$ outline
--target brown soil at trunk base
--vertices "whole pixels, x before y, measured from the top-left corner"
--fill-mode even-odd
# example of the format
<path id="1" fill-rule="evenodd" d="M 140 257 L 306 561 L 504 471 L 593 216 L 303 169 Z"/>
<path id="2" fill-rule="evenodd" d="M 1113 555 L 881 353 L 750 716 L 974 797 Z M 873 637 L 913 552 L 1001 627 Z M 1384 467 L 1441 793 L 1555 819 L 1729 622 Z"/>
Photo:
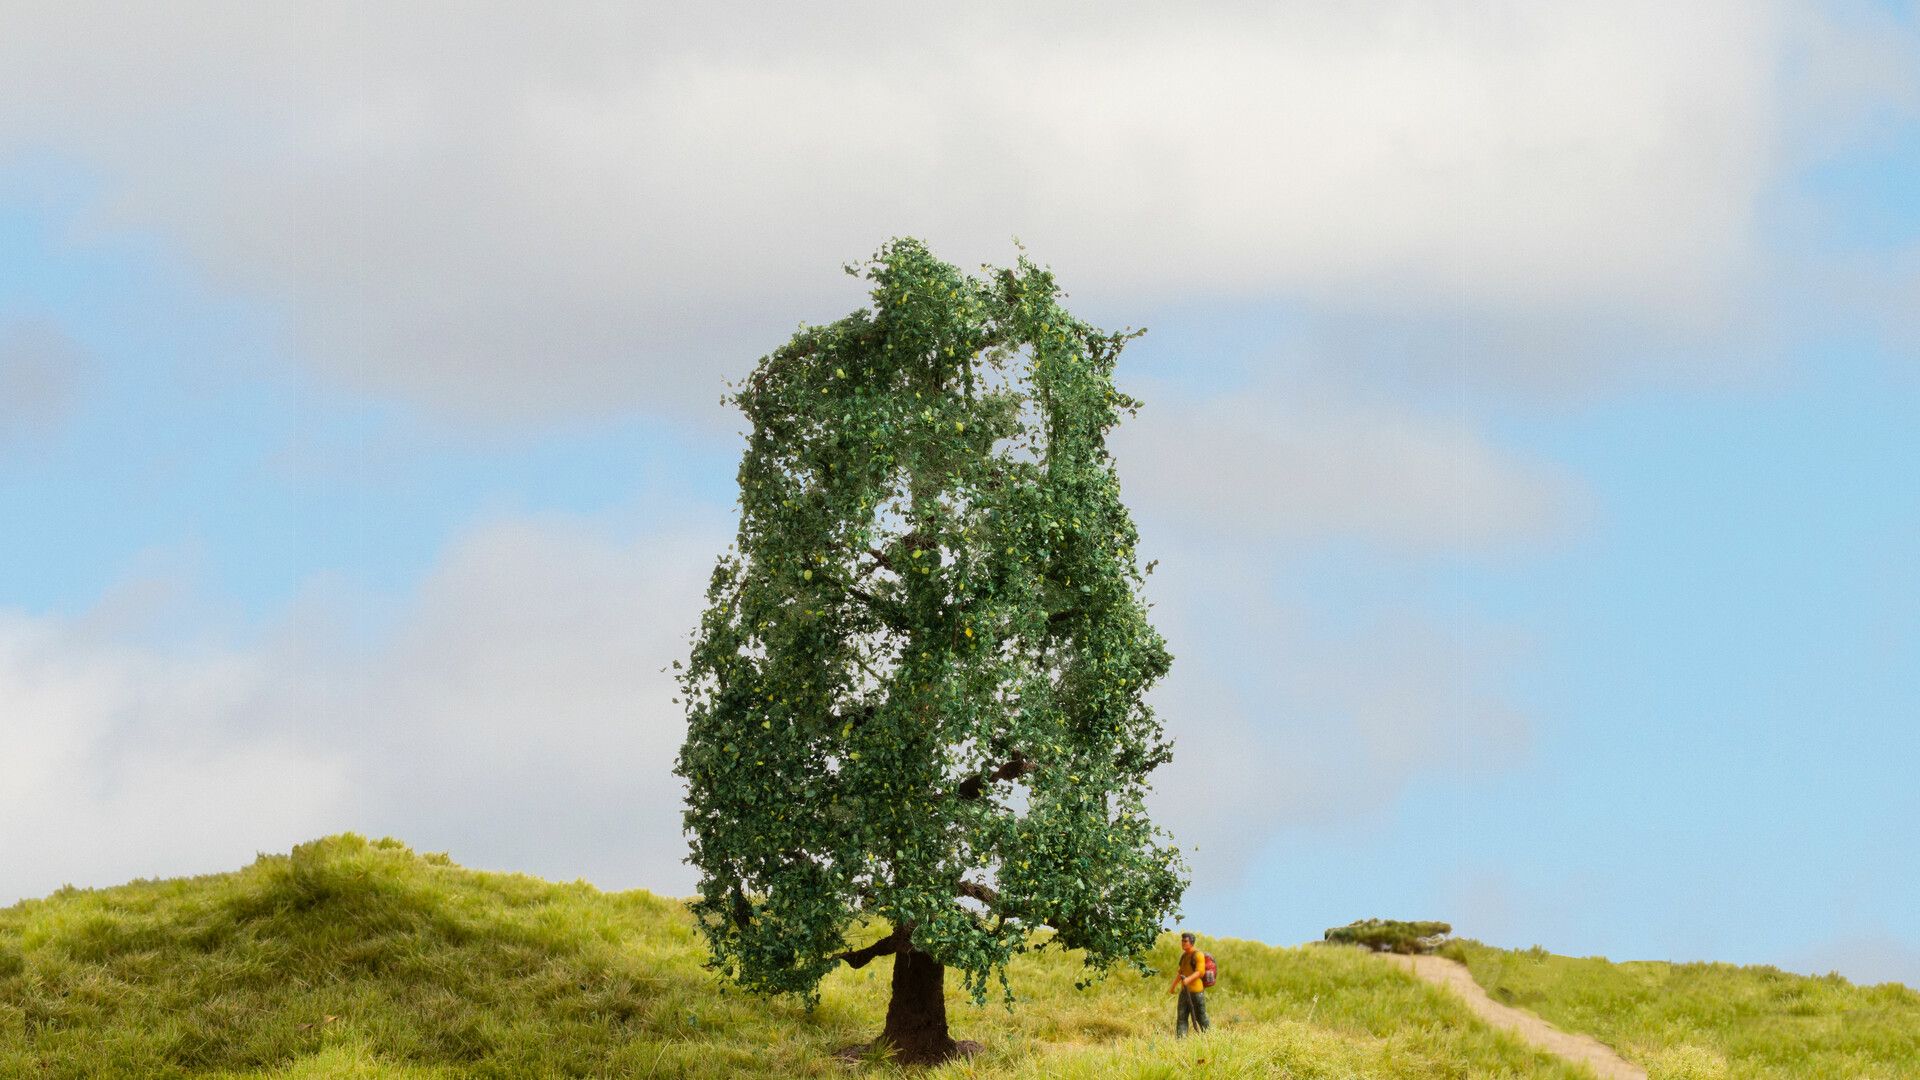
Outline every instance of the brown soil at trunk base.
<path id="1" fill-rule="evenodd" d="M 973 1040 L 953 1040 L 951 1051 L 947 1057 L 936 1060 L 910 1062 L 898 1054 L 887 1044 L 875 1040 L 869 1043 L 854 1044 L 834 1051 L 832 1056 L 845 1063 L 854 1065 L 883 1058 L 902 1065 L 936 1065 L 955 1058 L 969 1059 L 984 1051 L 984 1044 Z"/>

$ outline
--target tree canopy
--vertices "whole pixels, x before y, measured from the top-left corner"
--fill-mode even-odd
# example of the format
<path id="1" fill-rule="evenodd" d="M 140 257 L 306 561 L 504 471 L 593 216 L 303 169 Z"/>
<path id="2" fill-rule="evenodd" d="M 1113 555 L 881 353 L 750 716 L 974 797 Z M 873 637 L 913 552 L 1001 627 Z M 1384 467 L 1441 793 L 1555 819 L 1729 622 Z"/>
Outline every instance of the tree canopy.
<path id="1" fill-rule="evenodd" d="M 1134 959 L 1151 944 L 1185 888 L 1184 864 L 1143 810 L 1149 772 L 1169 759 L 1171 748 L 1144 697 L 1172 660 L 1142 601 L 1136 530 L 1124 505 L 1105 436 L 1138 403 L 1115 388 L 1114 363 L 1132 334 L 1101 331 L 1067 313 L 1051 271 L 1029 262 L 968 276 L 905 238 L 850 271 L 871 281 L 871 306 L 825 326 L 804 326 L 735 388 L 731 398 L 752 425 L 739 473 L 738 541 L 718 560 L 681 682 L 689 726 L 676 771 L 688 781 L 687 826 L 701 883 L 694 907 L 718 967 L 750 990 L 808 995 L 835 965 L 895 955 L 894 1010 L 930 1009 L 923 984 L 956 967 L 977 1001 L 1040 927 L 1055 931 L 1044 944 L 1081 950 L 1097 972 Z M 884 1040 L 925 1059 L 949 1053 L 942 1004 L 931 1036 L 890 1013 Z"/>

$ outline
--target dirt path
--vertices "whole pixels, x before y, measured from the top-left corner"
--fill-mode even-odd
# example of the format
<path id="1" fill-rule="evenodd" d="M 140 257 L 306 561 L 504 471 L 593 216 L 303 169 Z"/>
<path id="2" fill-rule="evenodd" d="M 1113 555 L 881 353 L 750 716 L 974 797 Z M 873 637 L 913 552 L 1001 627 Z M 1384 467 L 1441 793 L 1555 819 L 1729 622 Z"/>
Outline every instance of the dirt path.
<path id="1" fill-rule="evenodd" d="M 1495 1027 L 1511 1031 L 1529 1043 L 1567 1060 L 1586 1065 L 1602 1080 L 1648 1080 L 1645 1071 L 1619 1057 L 1611 1048 L 1589 1036 L 1562 1031 L 1530 1012 L 1495 1002 L 1473 978 L 1468 969 L 1457 961 L 1437 956 L 1406 956 L 1387 954 L 1386 959 L 1408 969 L 1421 978 L 1452 991 L 1464 1000 L 1471 1010 Z"/>

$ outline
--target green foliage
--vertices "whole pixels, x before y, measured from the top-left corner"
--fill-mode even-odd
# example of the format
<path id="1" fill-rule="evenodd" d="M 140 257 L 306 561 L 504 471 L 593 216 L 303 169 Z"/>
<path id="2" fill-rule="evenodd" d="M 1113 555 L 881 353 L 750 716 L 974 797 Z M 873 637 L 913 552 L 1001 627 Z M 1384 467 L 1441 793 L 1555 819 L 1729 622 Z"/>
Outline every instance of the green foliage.
<path id="1" fill-rule="evenodd" d="M 1359 945 L 1375 951 L 1405 954 L 1430 953 L 1440 947 L 1451 932 L 1451 926 L 1445 922 L 1365 919 L 1325 931 L 1324 939 L 1330 943 Z"/>
<path id="2" fill-rule="evenodd" d="M 1114 362 L 1130 334 L 1101 332 L 1066 313 L 1051 273 L 1027 261 L 974 278 L 935 258 L 916 240 L 895 240 L 866 266 L 873 306 L 826 326 L 804 328 L 757 367 L 732 396 L 753 427 L 739 472 L 740 522 L 736 545 L 718 562 L 682 680 L 689 730 L 676 770 L 688 783 L 692 861 L 703 872 L 695 908 L 716 964 L 749 990 L 813 995 L 855 933 L 907 926 L 914 946 L 963 971 L 974 1000 L 1042 926 L 1101 972 L 1149 948 L 1186 885 L 1181 861 L 1144 814 L 1147 775 L 1171 750 L 1143 696 L 1171 662 L 1139 596 L 1136 537 L 1104 439 L 1133 402 L 1113 386 Z"/>
<path id="3" fill-rule="evenodd" d="M 1873 987 L 1856 986 L 1838 975 L 1808 978 L 1771 968 L 1709 963 L 1624 962 L 1557 956 L 1540 949 L 1506 950 L 1461 940 L 1448 946 L 1494 999 L 1528 1009 L 1560 1027 L 1592 1034 L 1647 1069 L 1652 1080 L 1883 1080 L 1920 1076 L 1920 991 L 1891 983 Z"/>
<path id="4" fill-rule="evenodd" d="M 849 1070 L 833 1052 L 870 1037 L 887 1004 L 886 974 L 840 968 L 822 981 L 818 1008 L 731 992 L 701 966 L 706 947 L 682 903 L 664 898 L 464 869 L 389 845 L 341 835 L 227 874 L 77 891 L 0 910 L 0 952 L 20 962 L 0 972 L 0 1077 L 42 1080 L 522 1080 L 529 1077 L 834 1077 L 898 1074 L 886 1064 Z M 976 1059 L 913 1074 L 931 1080 L 1080 1077 L 1125 1079 L 1188 1076 L 1194 1056 L 1210 1059 L 1202 1076 L 1427 1079 L 1525 1076 L 1569 1080 L 1582 1075 L 1478 1023 L 1456 1000 L 1355 950 L 1286 949 L 1223 939 L 1207 945 L 1233 972 L 1233 988 L 1213 991 L 1215 1030 L 1206 1040 L 1172 1043 L 1173 1008 L 1160 979 L 1115 978 L 1085 992 L 1075 988 L 1083 968 L 1076 953 L 1026 953 L 1008 967 L 1023 1008 L 975 1026 L 986 1046 Z M 1147 958 L 1170 973 L 1178 943 L 1164 934 Z"/>

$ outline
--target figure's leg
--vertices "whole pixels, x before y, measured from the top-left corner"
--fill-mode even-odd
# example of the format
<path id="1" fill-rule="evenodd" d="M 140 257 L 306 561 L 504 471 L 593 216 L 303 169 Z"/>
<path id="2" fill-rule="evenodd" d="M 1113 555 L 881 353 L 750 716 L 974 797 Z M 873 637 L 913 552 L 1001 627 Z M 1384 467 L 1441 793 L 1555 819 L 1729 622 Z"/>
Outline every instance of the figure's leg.
<path id="1" fill-rule="evenodd" d="M 1193 1022 L 1202 1033 L 1210 1030 L 1210 1024 L 1207 1009 L 1206 995 L 1204 991 L 1192 994 L 1192 1000 Z"/>
<path id="2" fill-rule="evenodd" d="M 1191 1010 L 1191 1000 L 1189 992 L 1183 988 L 1178 995 L 1176 1038 L 1182 1038 L 1186 1036 L 1188 1029 Z"/>

